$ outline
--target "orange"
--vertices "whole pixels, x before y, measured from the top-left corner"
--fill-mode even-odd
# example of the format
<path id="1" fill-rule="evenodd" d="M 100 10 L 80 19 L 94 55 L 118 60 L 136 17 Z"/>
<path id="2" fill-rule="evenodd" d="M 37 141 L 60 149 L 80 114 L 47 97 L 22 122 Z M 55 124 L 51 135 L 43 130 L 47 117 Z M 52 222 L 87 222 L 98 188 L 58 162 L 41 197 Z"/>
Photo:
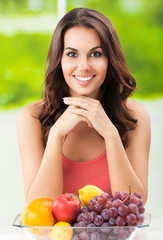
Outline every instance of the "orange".
<path id="1" fill-rule="evenodd" d="M 51 239 L 54 240 L 71 240 L 73 236 L 73 229 L 69 223 L 67 222 L 59 221 L 61 222 L 57 222 L 52 229 L 50 236 Z"/>
<path id="2" fill-rule="evenodd" d="M 38 198 L 40 199 L 36 199 L 33 201 L 23 210 L 22 215 L 22 224 L 25 226 L 53 226 L 56 222 L 56 221 L 52 213 L 52 208 L 53 200 L 48 198 Z M 46 235 L 47 229 L 43 228 L 28 228 L 29 231 L 31 229 L 34 234 L 40 235 L 44 235 L 44 232 Z"/>

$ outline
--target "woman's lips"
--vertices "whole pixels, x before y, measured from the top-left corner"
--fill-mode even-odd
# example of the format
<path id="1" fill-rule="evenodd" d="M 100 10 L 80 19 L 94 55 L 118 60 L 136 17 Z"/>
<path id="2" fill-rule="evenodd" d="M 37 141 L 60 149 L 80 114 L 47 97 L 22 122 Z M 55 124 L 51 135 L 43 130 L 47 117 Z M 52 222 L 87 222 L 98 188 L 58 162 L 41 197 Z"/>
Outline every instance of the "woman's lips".
<path id="1" fill-rule="evenodd" d="M 86 76 L 74 75 L 73 76 L 77 81 L 80 85 L 85 86 L 89 84 L 95 76 L 95 75 Z"/>

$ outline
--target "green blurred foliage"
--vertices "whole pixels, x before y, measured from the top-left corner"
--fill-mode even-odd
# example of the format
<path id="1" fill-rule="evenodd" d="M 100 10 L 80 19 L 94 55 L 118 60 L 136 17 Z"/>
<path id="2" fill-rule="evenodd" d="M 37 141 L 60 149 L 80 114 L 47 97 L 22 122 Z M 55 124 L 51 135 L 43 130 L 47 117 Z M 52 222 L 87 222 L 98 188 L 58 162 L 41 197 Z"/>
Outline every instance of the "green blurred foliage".
<path id="1" fill-rule="evenodd" d="M 163 60 L 162 62 L 163 49 L 162 45 L 163 41 L 163 4 L 162 0 L 105 0 L 101 1 L 97 0 L 71 0 L 67 2 L 67 11 L 75 7 L 88 7 L 96 9 L 109 17 L 116 29 L 130 69 L 137 82 L 137 87 L 140 89 L 133 95 L 140 98 L 163 97 L 163 83 L 162 79 L 163 73 Z M 37 33 L 17 32 L 13 35 L 9 36 L 0 34 L 0 52 L 1 56 L 0 61 L 0 107 L 6 108 L 12 106 L 19 106 L 31 101 L 38 100 L 41 98 L 41 89 L 44 79 L 44 68 L 52 33 Z M 32 0 L 0 0 L 0 9 L 3 14 L 8 16 L 25 15 L 27 16 L 32 15 L 52 13 L 56 15 L 57 11 L 57 1 L 51 0 L 47 1 L 43 0 L 35 0 L 35 5 L 31 5 Z"/>
<path id="2" fill-rule="evenodd" d="M 0 71 L 0 106 L 15 106 L 23 104 L 26 100 L 28 102 L 30 99 L 37 100 L 41 98 L 41 87 L 43 83 L 44 79 L 44 70 L 47 52 L 48 52 L 48 47 L 50 43 L 51 34 L 38 34 L 40 33 L 32 34 L 19 33 L 13 36 L 6 36 L 0 35 L 1 44 L 0 47 L 1 56 L 0 61 L 1 70 Z"/>
<path id="3" fill-rule="evenodd" d="M 31 15 L 35 15 L 45 13 L 51 13 L 57 14 L 57 0 L 47 0 L 49 1 L 43 0 L 0 0 L 0 12 L 1 14 L 10 15 L 17 15 L 22 14 Z"/>

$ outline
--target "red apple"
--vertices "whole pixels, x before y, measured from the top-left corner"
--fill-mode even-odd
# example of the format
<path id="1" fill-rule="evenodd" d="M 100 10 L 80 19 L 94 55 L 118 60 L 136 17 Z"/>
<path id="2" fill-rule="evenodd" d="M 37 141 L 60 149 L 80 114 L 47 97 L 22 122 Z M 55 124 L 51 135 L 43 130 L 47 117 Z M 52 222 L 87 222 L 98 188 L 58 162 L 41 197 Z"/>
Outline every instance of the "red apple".
<path id="1" fill-rule="evenodd" d="M 81 202 L 75 196 L 65 193 L 67 194 L 62 194 L 57 197 L 54 201 L 52 206 L 52 210 L 53 214 L 57 221 L 63 221 L 71 223 L 75 220 L 81 209 Z"/>

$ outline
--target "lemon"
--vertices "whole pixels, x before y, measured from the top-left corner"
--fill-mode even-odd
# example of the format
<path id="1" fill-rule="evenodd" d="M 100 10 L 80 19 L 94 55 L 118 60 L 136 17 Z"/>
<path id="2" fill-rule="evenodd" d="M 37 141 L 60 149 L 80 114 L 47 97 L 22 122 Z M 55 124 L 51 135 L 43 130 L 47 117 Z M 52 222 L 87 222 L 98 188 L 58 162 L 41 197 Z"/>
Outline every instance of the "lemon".
<path id="1" fill-rule="evenodd" d="M 99 196 L 104 192 L 101 189 L 96 186 L 92 185 L 87 185 L 85 186 L 81 189 L 78 190 L 79 194 L 79 197 L 81 201 L 84 206 L 87 206 L 88 202 L 95 196 Z"/>
<path id="2" fill-rule="evenodd" d="M 73 236 L 73 230 L 71 226 L 68 222 L 60 221 L 61 222 L 57 222 L 54 226 L 56 228 L 53 228 L 51 232 L 50 237 L 53 240 L 71 240 Z"/>

